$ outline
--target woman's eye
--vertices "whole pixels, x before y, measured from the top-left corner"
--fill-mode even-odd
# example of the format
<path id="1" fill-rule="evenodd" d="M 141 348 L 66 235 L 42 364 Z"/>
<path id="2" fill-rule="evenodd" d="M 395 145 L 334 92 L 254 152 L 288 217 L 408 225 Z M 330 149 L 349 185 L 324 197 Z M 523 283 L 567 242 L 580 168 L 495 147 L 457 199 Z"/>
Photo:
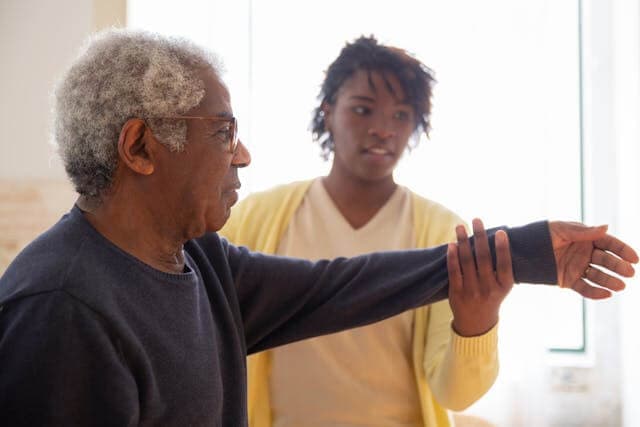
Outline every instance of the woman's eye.
<path id="1" fill-rule="evenodd" d="M 409 119 L 409 113 L 405 111 L 398 111 L 394 114 L 394 118 L 400 120 L 405 120 Z"/>
<path id="2" fill-rule="evenodd" d="M 367 107 L 361 106 L 356 106 L 352 108 L 353 112 L 359 115 L 365 115 L 369 114 L 371 110 Z"/>

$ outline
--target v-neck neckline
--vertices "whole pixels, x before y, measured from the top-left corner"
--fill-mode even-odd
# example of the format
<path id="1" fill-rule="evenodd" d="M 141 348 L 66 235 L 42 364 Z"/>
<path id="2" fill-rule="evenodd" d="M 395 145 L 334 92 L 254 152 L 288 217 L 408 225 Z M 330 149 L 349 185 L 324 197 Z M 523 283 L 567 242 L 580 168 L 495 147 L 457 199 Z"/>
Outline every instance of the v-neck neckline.
<path id="1" fill-rule="evenodd" d="M 322 178 L 318 178 L 313 182 L 309 192 L 315 192 L 321 202 L 327 209 L 331 210 L 334 217 L 340 223 L 339 227 L 353 234 L 361 234 L 372 228 L 376 229 L 376 225 L 383 221 L 386 214 L 393 207 L 397 200 L 403 194 L 398 184 L 389 198 L 367 222 L 362 226 L 358 228 L 354 228 L 344 216 L 330 195 L 322 182 Z"/>

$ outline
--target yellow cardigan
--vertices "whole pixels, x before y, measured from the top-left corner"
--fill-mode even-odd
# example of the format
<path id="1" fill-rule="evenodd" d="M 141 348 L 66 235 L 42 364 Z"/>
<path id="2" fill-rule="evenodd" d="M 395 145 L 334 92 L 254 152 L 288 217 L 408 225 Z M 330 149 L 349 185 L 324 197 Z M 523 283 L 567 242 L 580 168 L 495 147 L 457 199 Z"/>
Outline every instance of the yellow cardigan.
<path id="1" fill-rule="evenodd" d="M 483 395 L 494 382 L 498 371 L 497 348 L 497 326 L 481 337 L 464 338 L 452 333 L 450 325 L 452 314 L 447 300 L 414 310 L 413 355 L 413 365 L 425 426 L 451 426 L 447 410 L 441 404 L 451 409 L 462 410 Z M 302 181 L 280 186 L 268 191 L 252 194 L 233 208 L 231 217 L 220 233 L 236 245 L 241 245 L 260 252 L 274 254 L 293 215 L 302 201 L 312 181 Z M 412 194 L 414 228 L 418 248 L 436 246 L 454 240 L 454 226 L 463 222 L 459 217 L 439 204 Z M 250 427 L 272 427 L 269 391 L 270 352 L 266 351 L 248 357 L 248 418 Z M 449 377 L 438 374 L 437 366 L 448 363 L 449 372 L 454 372 L 456 387 L 448 387 Z M 453 361 L 444 359 L 447 351 L 454 355 Z M 431 390 L 440 389 L 437 402 Z M 427 346 L 427 336 L 431 338 L 431 345 Z"/>

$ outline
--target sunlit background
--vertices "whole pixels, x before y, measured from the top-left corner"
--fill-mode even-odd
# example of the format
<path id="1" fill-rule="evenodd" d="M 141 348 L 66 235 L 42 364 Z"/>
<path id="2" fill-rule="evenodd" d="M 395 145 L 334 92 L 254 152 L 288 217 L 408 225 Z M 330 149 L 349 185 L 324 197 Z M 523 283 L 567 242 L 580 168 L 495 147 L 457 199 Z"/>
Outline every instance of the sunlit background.
<path id="1" fill-rule="evenodd" d="M 365 33 L 408 50 L 434 70 L 438 81 L 435 89 L 431 139 L 422 139 L 416 149 L 406 154 L 397 171 L 397 180 L 420 194 L 446 205 L 468 221 L 481 216 L 487 225 L 516 225 L 548 217 L 611 224 L 611 230 L 639 246 L 640 227 L 635 223 L 640 213 L 639 141 L 640 95 L 640 7 L 637 0 L 487 0 L 303 1 L 281 0 L 184 0 L 178 2 L 143 0 L 95 1 L 67 0 L 55 2 L 4 0 L 0 3 L 0 52 L 5 63 L 0 72 L 1 106 L 0 122 L 5 135 L 0 146 L 0 237 L 4 233 L 0 270 L 35 231 L 67 209 L 72 200 L 61 167 L 47 142 L 50 122 L 48 95 L 55 80 L 89 33 L 114 24 L 189 38 L 217 52 L 223 61 L 242 140 L 253 154 L 252 166 L 241 172 L 243 195 L 281 183 L 327 174 L 329 165 L 321 160 L 308 128 L 323 73 L 345 43 Z M 640 290 L 630 289 L 606 302 L 589 303 L 568 291 L 527 285 L 517 287 L 502 307 L 500 331 L 501 372 L 497 383 L 483 399 L 466 411 L 500 426 L 640 426 L 640 405 L 636 404 L 640 388 L 640 340 L 633 328 L 639 321 Z"/>

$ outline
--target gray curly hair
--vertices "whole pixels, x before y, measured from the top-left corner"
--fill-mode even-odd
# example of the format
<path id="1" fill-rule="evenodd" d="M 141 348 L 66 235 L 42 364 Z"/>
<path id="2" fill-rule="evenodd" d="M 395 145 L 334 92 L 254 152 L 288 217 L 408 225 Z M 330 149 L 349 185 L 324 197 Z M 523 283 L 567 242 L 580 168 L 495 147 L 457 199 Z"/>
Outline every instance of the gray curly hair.
<path id="1" fill-rule="evenodd" d="M 124 30 L 109 30 L 91 38 L 82 53 L 65 74 L 56 88 L 54 106 L 54 128 L 55 142 L 69 177 L 80 195 L 99 199 L 102 192 L 110 186 L 117 164 L 117 144 L 120 132 L 126 121 L 132 118 L 144 118 L 158 139 L 174 151 L 181 151 L 186 141 L 186 125 L 184 121 L 161 120 L 157 117 L 180 115 L 197 106 L 205 94 L 204 84 L 197 72 L 211 68 L 218 76 L 222 69 L 217 58 L 189 41 L 182 39 L 165 37 L 147 32 Z"/>

